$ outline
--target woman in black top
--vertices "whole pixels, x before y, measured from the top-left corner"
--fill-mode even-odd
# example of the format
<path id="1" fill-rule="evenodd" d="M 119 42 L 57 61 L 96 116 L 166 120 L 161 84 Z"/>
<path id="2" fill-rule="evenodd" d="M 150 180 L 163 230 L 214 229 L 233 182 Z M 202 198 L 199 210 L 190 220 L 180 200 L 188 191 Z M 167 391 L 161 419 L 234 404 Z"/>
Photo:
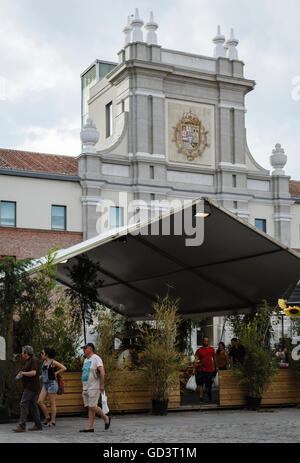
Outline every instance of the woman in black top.
<path id="1" fill-rule="evenodd" d="M 66 370 L 66 367 L 53 359 L 56 353 L 54 349 L 44 348 L 41 354 L 44 361 L 42 367 L 42 375 L 40 378 L 43 382 L 43 387 L 39 397 L 38 402 L 45 416 L 45 420 L 43 424 L 50 427 L 55 426 L 56 412 L 56 395 L 58 390 L 57 375 L 61 373 Z M 45 402 L 47 396 L 49 397 L 51 410 L 51 418 L 50 418 L 48 409 Z"/>

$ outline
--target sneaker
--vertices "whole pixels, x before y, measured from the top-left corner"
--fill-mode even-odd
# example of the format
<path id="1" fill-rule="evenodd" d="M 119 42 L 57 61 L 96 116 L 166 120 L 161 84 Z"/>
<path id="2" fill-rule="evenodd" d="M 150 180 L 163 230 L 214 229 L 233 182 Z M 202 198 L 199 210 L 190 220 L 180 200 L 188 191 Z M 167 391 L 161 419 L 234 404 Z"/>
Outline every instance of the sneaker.
<path id="1" fill-rule="evenodd" d="M 38 427 L 40 426 L 34 425 L 33 427 L 28 430 L 31 431 L 42 431 L 43 427 L 42 429 L 42 426 Z"/>
<path id="2" fill-rule="evenodd" d="M 42 424 L 44 425 L 42 426 L 48 426 L 51 420 L 50 416 L 49 418 L 45 418 L 45 419 Z"/>
<path id="3" fill-rule="evenodd" d="M 23 427 L 19 425 L 14 429 L 13 428 L 13 432 L 19 433 L 24 432 L 26 432 L 26 429 Z"/>

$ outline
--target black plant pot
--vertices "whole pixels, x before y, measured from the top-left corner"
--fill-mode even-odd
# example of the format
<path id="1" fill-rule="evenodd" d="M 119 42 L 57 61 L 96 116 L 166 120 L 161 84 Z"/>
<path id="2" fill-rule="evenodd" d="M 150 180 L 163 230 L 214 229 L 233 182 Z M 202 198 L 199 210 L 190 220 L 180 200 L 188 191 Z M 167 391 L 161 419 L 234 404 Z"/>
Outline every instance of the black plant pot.
<path id="1" fill-rule="evenodd" d="M 157 415 L 167 415 L 168 411 L 168 400 L 154 400 L 153 398 L 152 403 L 152 414 Z"/>
<path id="2" fill-rule="evenodd" d="M 261 405 L 261 402 L 262 398 L 260 397 L 252 397 L 248 396 L 246 397 L 246 401 L 247 409 L 250 410 L 256 410 L 260 409 Z"/>

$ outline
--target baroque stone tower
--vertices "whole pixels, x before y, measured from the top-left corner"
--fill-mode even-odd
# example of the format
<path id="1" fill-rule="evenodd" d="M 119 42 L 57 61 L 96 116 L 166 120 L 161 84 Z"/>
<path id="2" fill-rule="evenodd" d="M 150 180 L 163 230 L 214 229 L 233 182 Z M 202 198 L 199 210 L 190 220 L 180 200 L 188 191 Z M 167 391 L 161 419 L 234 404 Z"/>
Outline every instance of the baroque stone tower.
<path id="1" fill-rule="evenodd" d="M 120 208 L 118 192 L 126 192 L 128 201 L 144 201 L 150 206 L 152 200 L 192 199 L 202 196 L 210 197 L 245 220 L 255 225 L 257 220 L 265 221 L 266 232 L 288 245 L 290 241 L 291 201 L 289 191 L 289 179 L 282 169 L 286 161 L 281 145 L 277 145 L 270 160 L 275 169 L 272 175 L 255 161 L 247 146 L 245 123 L 245 96 L 255 88 L 255 82 L 244 77 L 244 63 L 239 58 L 237 49 L 238 43 L 232 28 L 228 40 L 222 35 L 220 25 L 213 41 L 215 46 L 212 57 L 165 49 L 159 43 L 157 32 L 158 26 L 152 13 L 143 31 L 144 22 L 136 9 L 135 15 L 129 16 L 124 31 L 125 36 L 124 45 L 118 55 L 118 62 L 106 76 L 96 82 L 90 89 L 88 100 L 88 120 L 82 132 L 83 149 L 79 159 L 79 172 L 83 189 L 83 223 L 84 238 L 90 238 L 101 231 L 97 227 L 102 201 L 110 200 Z"/>

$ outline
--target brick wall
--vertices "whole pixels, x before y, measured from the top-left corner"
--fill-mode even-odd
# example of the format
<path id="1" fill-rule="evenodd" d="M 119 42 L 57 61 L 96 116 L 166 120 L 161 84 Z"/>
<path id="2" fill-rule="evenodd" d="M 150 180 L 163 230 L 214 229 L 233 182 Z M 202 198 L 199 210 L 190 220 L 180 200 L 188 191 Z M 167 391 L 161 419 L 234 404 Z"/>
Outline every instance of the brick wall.
<path id="1" fill-rule="evenodd" d="M 47 254 L 48 250 L 56 246 L 63 248 L 67 248 L 83 241 L 83 234 L 80 232 L 56 231 L 48 230 L 24 229 L 18 228 L 0 227 L 0 256 L 14 256 L 18 259 L 25 258 L 38 258 Z"/>

